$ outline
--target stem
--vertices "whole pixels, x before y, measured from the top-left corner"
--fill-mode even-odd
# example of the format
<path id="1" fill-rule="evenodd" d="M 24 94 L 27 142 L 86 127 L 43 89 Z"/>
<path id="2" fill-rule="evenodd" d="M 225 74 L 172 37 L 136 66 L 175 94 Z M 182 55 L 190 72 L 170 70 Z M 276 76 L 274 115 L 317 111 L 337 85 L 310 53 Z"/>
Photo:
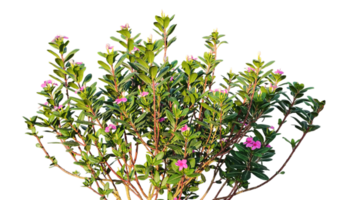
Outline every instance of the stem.
<path id="1" fill-rule="evenodd" d="M 124 185 L 126 190 L 127 199 L 130 200 L 131 200 L 130 194 L 129 191 L 129 186 L 128 185 Z"/>

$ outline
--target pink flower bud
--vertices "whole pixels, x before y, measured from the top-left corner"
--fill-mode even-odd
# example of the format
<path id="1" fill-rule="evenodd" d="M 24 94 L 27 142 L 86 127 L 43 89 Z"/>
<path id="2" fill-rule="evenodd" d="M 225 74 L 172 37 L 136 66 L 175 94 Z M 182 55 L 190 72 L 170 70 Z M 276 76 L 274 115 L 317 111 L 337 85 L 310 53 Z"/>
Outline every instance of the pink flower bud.
<path id="1" fill-rule="evenodd" d="M 229 70 L 230 74 L 232 74 L 233 68 L 232 64 L 231 66 L 230 64 L 230 69 Z"/>
<path id="2" fill-rule="evenodd" d="M 105 51 L 110 50 L 111 51 L 114 47 L 115 49 L 115 45 L 110 43 L 111 42 L 107 41 L 105 43 Z"/>

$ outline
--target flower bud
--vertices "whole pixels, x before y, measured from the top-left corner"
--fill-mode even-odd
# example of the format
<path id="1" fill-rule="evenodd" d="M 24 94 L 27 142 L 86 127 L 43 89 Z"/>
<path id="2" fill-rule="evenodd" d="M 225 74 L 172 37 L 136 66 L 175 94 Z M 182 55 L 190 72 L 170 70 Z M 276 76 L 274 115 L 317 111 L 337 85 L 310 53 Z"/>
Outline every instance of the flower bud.
<path id="1" fill-rule="evenodd" d="M 146 42 L 153 42 L 153 33 L 151 32 L 149 32 L 149 36 L 146 38 Z"/>
<path id="2" fill-rule="evenodd" d="M 163 7 L 161 7 L 160 12 L 160 13 L 163 17 L 164 12 L 165 14 Z"/>
<path id="3" fill-rule="evenodd" d="M 124 23 L 120 23 L 119 26 L 120 30 L 125 29 L 130 29 L 131 27 L 129 23 L 129 21 L 127 21 L 123 24 Z"/>
<path id="4" fill-rule="evenodd" d="M 215 25 L 215 28 L 214 26 L 212 32 L 219 32 L 219 29 L 218 25 Z"/>
<path id="5" fill-rule="evenodd" d="M 107 50 L 111 51 L 114 47 L 115 49 L 115 45 L 113 44 L 110 43 L 112 42 L 106 41 L 105 44 L 105 51 L 109 51 Z"/>
<path id="6" fill-rule="evenodd" d="M 231 66 L 230 64 L 230 69 L 229 70 L 230 74 L 232 74 L 233 68 L 232 64 Z"/>
<path id="7" fill-rule="evenodd" d="M 257 50 L 256 54 L 257 58 L 261 57 L 262 56 L 262 52 L 260 48 L 259 50 Z"/>

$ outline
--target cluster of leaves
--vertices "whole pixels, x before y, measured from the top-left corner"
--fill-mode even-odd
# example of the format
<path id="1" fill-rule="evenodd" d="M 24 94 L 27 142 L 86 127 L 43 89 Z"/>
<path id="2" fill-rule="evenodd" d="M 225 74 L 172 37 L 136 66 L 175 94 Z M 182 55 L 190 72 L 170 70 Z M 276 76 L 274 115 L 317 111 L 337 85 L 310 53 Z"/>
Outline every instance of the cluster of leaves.
<path id="1" fill-rule="evenodd" d="M 230 94 L 221 101 L 218 93 L 214 95 L 208 92 L 202 92 L 205 83 L 211 84 L 216 80 L 211 71 L 205 71 L 203 66 L 210 62 L 209 57 L 205 54 L 192 64 L 182 61 L 181 66 L 178 59 L 172 59 L 159 65 L 155 60 L 163 51 L 164 36 L 159 30 L 163 25 L 158 22 L 152 28 L 153 32 L 162 37 L 155 44 L 145 43 L 140 37 L 142 32 L 138 32 L 125 44 L 129 31 L 119 30 L 115 33 L 121 33 L 121 39 L 111 34 L 110 40 L 124 48 L 108 53 L 98 50 L 98 69 L 107 73 L 92 82 L 93 73 L 85 71 L 86 67 L 70 65 L 68 61 L 82 50 L 78 47 L 74 47 L 68 51 L 69 41 L 63 42 L 59 45 L 50 42 L 46 52 L 55 58 L 49 62 L 54 72 L 48 76 L 60 83 L 59 87 L 36 91 L 36 95 L 47 99 L 50 105 L 38 104 L 44 108 L 30 117 L 22 116 L 26 126 L 25 135 L 29 137 L 37 136 L 42 140 L 44 134 L 52 134 L 68 148 L 65 153 L 73 152 L 75 148 L 82 150 L 78 161 L 73 161 L 74 167 L 83 166 L 85 178 L 82 185 L 90 186 L 100 177 L 111 173 L 110 169 L 101 167 L 101 163 L 108 162 L 112 166 L 116 165 L 116 160 L 125 157 L 129 162 L 130 142 L 143 144 L 142 138 L 152 148 L 156 148 L 154 137 L 148 129 L 153 128 L 154 120 L 147 108 L 153 103 L 153 93 L 152 82 L 158 83 L 156 87 L 157 105 L 164 104 L 159 116 L 166 116 L 170 123 L 162 123 L 157 127 L 161 130 L 159 148 L 164 150 L 169 137 L 175 136 L 170 142 L 166 151 L 158 153 L 153 159 L 147 150 L 143 164 L 135 164 L 128 177 L 124 173 L 125 165 L 116 169 L 117 175 L 123 179 L 134 182 L 136 172 L 141 183 L 149 181 L 154 185 L 161 188 L 160 195 L 164 193 L 170 184 L 173 195 L 182 176 L 175 163 L 187 153 L 182 150 L 184 145 L 188 153 L 188 168 L 182 172 L 189 177 L 194 178 L 189 188 L 184 190 L 184 195 L 193 195 L 206 181 L 206 177 L 201 173 L 194 173 L 195 168 L 202 167 L 202 163 L 209 161 L 206 155 L 215 155 L 221 152 L 218 141 L 214 139 L 220 126 L 224 126 L 221 137 L 227 139 L 232 126 L 236 126 L 233 132 L 237 132 L 243 127 L 237 120 L 249 117 L 251 129 L 246 133 L 263 144 L 272 143 L 279 137 L 292 148 L 298 143 L 299 138 L 288 138 L 279 131 L 270 131 L 267 124 L 254 121 L 259 118 L 263 120 L 272 119 L 275 109 L 284 116 L 288 116 L 297 122 L 289 125 L 302 134 L 310 128 L 311 134 L 320 129 L 320 124 L 310 122 L 319 117 L 316 111 L 324 103 L 307 93 L 314 90 L 314 86 L 305 86 L 303 82 L 285 80 L 287 75 L 275 76 L 272 72 L 275 59 L 259 61 L 255 59 L 251 62 L 247 60 L 246 65 L 255 69 L 261 68 L 259 77 L 254 71 L 248 72 L 240 70 L 238 77 L 234 72 L 220 76 L 223 80 L 222 88 L 236 88 L 235 93 L 230 90 Z M 231 181 L 226 187 L 231 189 L 235 181 L 242 182 L 241 189 L 249 188 L 252 176 L 260 181 L 268 180 L 270 169 L 266 164 L 272 163 L 276 154 L 275 148 L 264 147 L 253 151 L 238 142 L 226 149 L 225 169 L 220 169 L 220 178 Z M 180 134 L 171 130 L 175 127 L 181 127 L 185 124 L 201 125 L 200 131 L 194 130 L 187 139 Z M 117 131 L 108 133 L 96 126 L 97 119 L 105 126 L 108 122 L 117 124 Z M 68 93 L 72 94 L 83 85 L 88 86 L 85 91 L 74 96 L 70 95 L 64 101 L 62 88 Z M 143 91 L 147 89 L 150 95 L 145 99 L 136 100 L 138 84 Z M 112 103 L 120 96 L 121 92 L 127 92 L 127 103 L 119 105 Z M 187 117 L 198 112 L 201 106 L 204 107 L 204 121 Z M 262 91 L 261 95 L 252 96 L 246 87 L 258 82 L 256 91 Z M 278 88 L 272 93 L 262 85 L 276 82 L 280 83 Z M 212 172 L 219 157 L 203 169 L 205 174 Z M 168 28 L 168 35 L 172 35 L 178 24 L 174 22 L 163 26 Z M 112 189 L 99 187 L 98 192 L 108 197 L 112 194 Z M 222 64 L 224 59 L 216 59 L 211 64 L 213 69 Z M 176 43 L 178 36 L 172 36 L 167 43 L 169 47 Z M 51 105 L 63 105 L 64 109 L 51 112 Z M 102 154 L 94 155 L 89 153 L 93 147 L 97 147 Z M 158 173 L 164 170 L 169 174 L 162 181 Z M 221 45 L 227 41 L 221 39 L 227 36 L 221 32 L 218 37 Z M 212 128 L 216 129 L 209 143 L 202 143 L 210 138 Z M 286 125 L 288 121 L 278 118 L 278 124 Z M 134 46 L 140 49 L 140 52 L 130 53 Z M 120 118 L 122 112 L 130 116 L 125 119 Z M 49 165 L 56 165 L 59 159 L 55 158 Z M 122 181 L 116 179 L 114 183 L 118 186 L 122 185 Z M 85 146 L 81 145 L 76 139 L 83 139 Z M 173 74 L 175 78 L 171 84 L 168 80 Z M 208 41 L 213 37 L 204 36 L 203 40 Z M 81 175 L 82 171 L 75 169 L 74 173 Z M 248 104 L 252 100 L 251 108 L 248 114 Z M 170 17 L 170 22 L 175 18 L 175 12 Z M 210 45 L 204 44 L 205 48 L 212 49 Z M 217 102 L 221 102 L 224 106 L 220 108 Z M 169 163 L 163 166 L 163 159 Z M 39 134 L 38 128 L 45 131 Z M 40 150 L 40 145 L 36 143 L 36 147 Z M 98 81 L 105 86 L 98 86 Z M 176 71 L 168 72 L 176 67 Z M 132 136 L 132 141 L 126 141 Z M 193 149 L 199 152 L 191 153 Z M 178 105 L 175 110 L 173 105 Z M 220 115 L 223 110 L 225 115 Z"/>

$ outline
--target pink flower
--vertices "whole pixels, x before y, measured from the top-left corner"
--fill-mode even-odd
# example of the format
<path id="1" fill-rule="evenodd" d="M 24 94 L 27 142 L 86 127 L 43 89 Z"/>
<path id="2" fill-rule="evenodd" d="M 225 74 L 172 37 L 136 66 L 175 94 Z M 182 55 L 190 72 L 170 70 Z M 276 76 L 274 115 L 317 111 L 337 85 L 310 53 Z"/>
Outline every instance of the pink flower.
<path id="1" fill-rule="evenodd" d="M 84 86 L 80 87 L 82 88 L 76 90 L 75 93 L 76 95 L 78 91 L 82 91 L 81 92 L 85 89 L 87 88 Z"/>
<path id="2" fill-rule="evenodd" d="M 142 97 L 143 97 L 149 94 L 148 92 L 141 92 L 139 96 Z"/>
<path id="3" fill-rule="evenodd" d="M 253 143 L 252 146 L 252 150 L 257 149 L 255 148 L 260 149 L 261 147 L 261 142 L 259 141 L 257 141 Z"/>
<path id="4" fill-rule="evenodd" d="M 246 66 L 245 69 L 248 70 L 249 73 L 251 69 L 252 70 L 254 71 L 256 70 L 250 67 Z"/>
<path id="5" fill-rule="evenodd" d="M 248 123 L 244 123 L 244 126 L 248 126 Z"/>
<path id="6" fill-rule="evenodd" d="M 48 85 L 54 85 L 56 87 L 60 86 L 59 85 L 59 83 L 54 80 L 50 78 L 45 78 L 40 84 L 40 89 L 44 88 Z"/>
<path id="7" fill-rule="evenodd" d="M 120 30 L 125 29 L 130 29 L 131 27 L 129 23 L 129 21 L 126 21 L 124 24 L 122 23 L 121 22 L 119 26 Z"/>
<path id="8" fill-rule="evenodd" d="M 269 129 L 274 129 L 274 126 L 270 126 Z"/>
<path id="9" fill-rule="evenodd" d="M 165 121 L 165 118 L 161 118 L 160 117 L 159 122 L 161 122 Z"/>
<path id="10" fill-rule="evenodd" d="M 196 58 L 194 58 L 191 54 L 191 57 L 187 55 L 186 57 L 187 61 L 196 60 L 198 59 Z"/>
<path id="11" fill-rule="evenodd" d="M 272 147 L 268 144 L 264 147 L 270 148 Z"/>
<path id="12" fill-rule="evenodd" d="M 272 71 L 276 74 L 285 74 L 285 70 L 281 68 L 283 67 L 280 66 L 276 69 Z"/>
<path id="13" fill-rule="evenodd" d="M 176 164 L 175 162 L 175 165 L 179 166 L 179 171 L 180 171 L 184 168 L 188 168 L 187 163 L 186 165 L 187 161 L 188 160 L 182 159 L 184 160 L 178 160 Z"/>
<path id="14" fill-rule="evenodd" d="M 176 196 L 173 200 L 178 200 Z"/>
<path id="15" fill-rule="evenodd" d="M 54 105 L 54 110 L 58 110 L 62 108 L 64 106 L 62 105 L 57 106 L 59 107 L 55 106 Z"/>
<path id="16" fill-rule="evenodd" d="M 226 142 L 226 139 L 224 138 L 220 140 L 223 142 Z"/>
<path id="17" fill-rule="evenodd" d="M 111 128 L 112 129 L 116 130 L 116 126 L 113 124 L 111 124 L 105 128 L 105 132 L 110 132 Z"/>
<path id="18" fill-rule="evenodd" d="M 170 81 L 173 81 L 174 78 L 172 77 L 171 76 Z"/>
<path id="19" fill-rule="evenodd" d="M 110 43 L 111 42 L 107 41 L 105 43 L 105 51 L 110 50 L 110 51 L 115 48 L 115 45 Z"/>
<path id="20" fill-rule="evenodd" d="M 135 47 L 134 47 L 132 51 L 131 52 L 139 51 L 139 49 Z"/>
<path id="21" fill-rule="evenodd" d="M 83 62 L 83 60 L 78 60 L 76 59 L 73 63 L 70 59 L 69 62 L 70 64 L 77 65 L 81 65 Z"/>
<path id="22" fill-rule="evenodd" d="M 278 88 L 277 87 L 277 85 L 272 85 L 272 83 L 270 83 L 270 87 L 274 89 Z"/>
<path id="23" fill-rule="evenodd" d="M 46 102 L 43 104 L 47 106 L 48 104 L 48 102 Z"/>
<path id="24" fill-rule="evenodd" d="M 187 125 L 186 123 L 185 126 L 180 129 L 182 133 L 183 132 L 191 130 L 190 129 Z"/>
<path id="25" fill-rule="evenodd" d="M 251 147 L 251 150 L 253 150 L 257 148 L 259 149 L 261 146 L 261 142 L 259 141 L 254 142 L 252 137 L 246 137 L 244 142 L 242 143 L 247 145 L 245 146 L 247 147 Z"/>
<path id="26" fill-rule="evenodd" d="M 192 150 L 192 153 L 195 153 L 195 150 Z"/>
<path id="27" fill-rule="evenodd" d="M 119 104 L 122 102 L 127 102 L 127 98 L 118 98 L 120 99 L 116 99 L 115 101 L 118 105 Z"/>
<path id="28" fill-rule="evenodd" d="M 56 32 L 56 33 L 51 40 L 52 42 L 56 42 L 58 39 L 63 38 L 64 40 L 68 40 L 69 39 L 69 35 L 65 34 L 67 33 Z"/>

